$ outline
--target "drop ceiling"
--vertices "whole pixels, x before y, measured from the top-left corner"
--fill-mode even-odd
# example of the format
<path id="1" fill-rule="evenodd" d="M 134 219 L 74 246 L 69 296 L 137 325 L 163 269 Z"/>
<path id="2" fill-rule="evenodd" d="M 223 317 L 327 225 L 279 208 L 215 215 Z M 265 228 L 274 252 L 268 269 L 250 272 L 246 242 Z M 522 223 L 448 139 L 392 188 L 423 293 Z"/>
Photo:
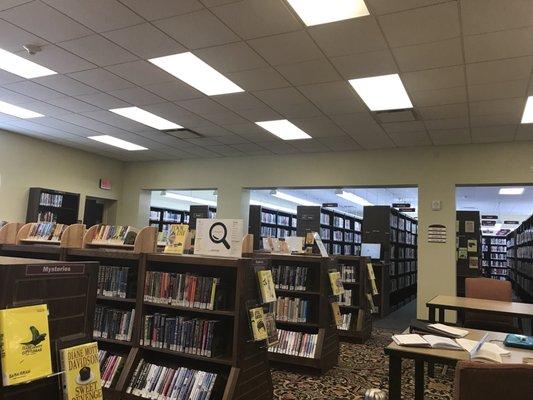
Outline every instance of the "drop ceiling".
<path id="1" fill-rule="evenodd" d="M 0 114 L 0 128 L 127 161 L 345 151 L 349 150 L 533 140 L 533 124 L 519 125 L 527 95 L 533 95 L 531 79 L 533 62 L 533 2 L 516 0 L 402 0 L 365 0 L 371 15 L 307 28 L 284 0 L 149 0 L 10 0 L 0 2 L 0 47 L 59 72 L 55 75 L 28 80 L 0 70 L 0 100 L 43 113 L 46 117 L 24 120 Z M 372 115 L 347 81 L 353 78 L 399 73 L 411 99 L 417 119 L 400 122 Z M 146 59 L 190 51 L 244 89 L 246 92 L 208 97 L 149 63 Z M 180 139 L 111 113 L 109 108 L 139 107 L 199 133 L 201 138 Z M 313 139 L 285 142 L 255 125 L 255 121 L 287 119 L 311 135 Z M 88 140 L 87 136 L 110 135 L 151 149 L 139 152 L 125 152 Z M 25 44 L 42 45 L 42 51 L 31 57 L 21 48 Z"/>

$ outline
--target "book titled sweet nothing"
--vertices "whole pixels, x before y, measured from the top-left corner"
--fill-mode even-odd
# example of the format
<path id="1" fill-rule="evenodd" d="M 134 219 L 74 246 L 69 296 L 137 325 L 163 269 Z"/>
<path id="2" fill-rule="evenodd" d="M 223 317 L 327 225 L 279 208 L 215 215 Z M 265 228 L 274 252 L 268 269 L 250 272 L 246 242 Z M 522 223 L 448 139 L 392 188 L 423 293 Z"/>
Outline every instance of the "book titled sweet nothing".
<path id="1" fill-rule="evenodd" d="M 61 365 L 64 372 L 63 376 L 64 400 L 103 400 L 102 389 L 102 384 L 100 374 L 100 370 L 98 346 L 96 342 L 92 342 L 68 348 L 62 349 L 60 352 Z"/>
<path id="2" fill-rule="evenodd" d="M 48 311 L 47 304 L 0 310 L 0 342 L 3 386 L 7 386 L 26 382 L 45 377 L 52 373 L 48 317 Z"/>

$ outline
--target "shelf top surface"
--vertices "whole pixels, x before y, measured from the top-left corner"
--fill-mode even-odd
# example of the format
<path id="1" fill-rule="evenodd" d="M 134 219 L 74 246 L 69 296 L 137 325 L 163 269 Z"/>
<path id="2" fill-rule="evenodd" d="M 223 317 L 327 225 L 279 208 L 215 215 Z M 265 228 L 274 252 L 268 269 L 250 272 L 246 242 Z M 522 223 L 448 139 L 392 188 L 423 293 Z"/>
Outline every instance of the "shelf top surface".
<path id="1" fill-rule="evenodd" d="M 24 265 L 30 265 L 55 264 L 62 263 L 58 261 L 49 260 L 45 260 L 25 258 L 9 257 L 0 256 L 0 266 Z"/>
<path id="2" fill-rule="evenodd" d="M 451 296 L 439 295 L 428 301 L 427 305 L 443 306 L 443 307 L 449 308 L 480 311 L 510 315 L 532 317 L 533 315 L 533 304 L 509 302 L 461 297 Z"/>

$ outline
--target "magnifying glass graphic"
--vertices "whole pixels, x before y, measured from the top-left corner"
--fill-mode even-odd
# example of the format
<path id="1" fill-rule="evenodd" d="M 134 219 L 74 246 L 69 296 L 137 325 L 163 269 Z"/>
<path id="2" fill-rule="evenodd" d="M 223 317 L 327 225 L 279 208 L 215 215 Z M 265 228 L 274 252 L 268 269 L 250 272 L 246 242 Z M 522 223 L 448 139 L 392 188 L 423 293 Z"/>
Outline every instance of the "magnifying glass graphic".
<path id="1" fill-rule="evenodd" d="M 227 237 L 227 229 L 225 225 L 221 222 L 215 222 L 211 227 L 209 231 L 209 235 L 212 242 L 216 244 L 223 244 L 229 251 L 230 247 L 230 246 L 226 239 Z"/>

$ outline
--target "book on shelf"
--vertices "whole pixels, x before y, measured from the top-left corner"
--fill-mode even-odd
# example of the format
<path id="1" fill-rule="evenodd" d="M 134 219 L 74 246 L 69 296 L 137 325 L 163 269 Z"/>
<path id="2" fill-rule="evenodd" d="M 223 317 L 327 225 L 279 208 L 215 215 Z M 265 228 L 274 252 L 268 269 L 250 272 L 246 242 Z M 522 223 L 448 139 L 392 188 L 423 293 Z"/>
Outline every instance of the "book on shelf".
<path id="1" fill-rule="evenodd" d="M 133 325 L 135 316 L 135 309 L 128 310 L 116 309 L 97 305 L 95 311 L 95 315 L 93 337 L 96 338 L 110 339 L 124 341 L 131 341 Z"/>
<path id="2" fill-rule="evenodd" d="M 276 289 L 305 291 L 307 289 L 308 267 L 296 266 L 287 266 L 289 265 L 279 266 L 272 266 L 272 272 L 274 284 Z"/>
<path id="3" fill-rule="evenodd" d="M 440 336 L 432 335 L 406 334 L 402 334 L 398 335 L 393 335 L 392 338 L 395 343 L 400 346 L 415 347 L 425 347 L 438 349 L 457 350 L 463 350 L 463 348 L 454 340 L 450 338 Z"/>
<path id="4" fill-rule="evenodd" d="M 369 304 L 369 307 L 372 313 L 376 314 L 379 313 L 379 309 L 375 304 L 373 299 L 373 295 L 370 293 L 365 293 L 366 297 Z"/>
<path id="5" fill-rule="evenodd" d="M 259 341 L 266 340 L 268 337 L 266 326 L 264 319 L 264 312 L 262 307 L 257 307 L 249 310 L 249 314 L 253 337 L 253 341 Z"/>
<path id="6" fill-rule="evenodd" d="M 314 334 L 302 332 L 290 331 L 278 329 L 279 341 L 276 345 L 269 347 L 268 351 L 283 354 L 308 358 L 314 358 L 318 338 L 318 334 Z"/>
<path id="7" fill-rule="evenodd" d="M 138 230 L 131 226 L 119 226 L 107 225 L 101 224 L 103 225 L 99 225 L 92 242 L 96 244 L 105 243 L 121 245 L 121 244 L 130 245 L 134 244 L 135 240 Z"/>
<path id="8" fill-rule="evenodd" d="M 346 314 L 341 314 L 341 319 L 342 317 L 341 323 L 336 327 L 340 330 L 344 330 L 345 331 L 349 330 L 351 325 L 352 315 L 351 313 L 344 313 Z"/>
<path id="9" fill-rule="evenodd" d="M 159 313 L 148 315 L 144 315 L 143 320 L 140 343 L 141 345 L 208 357 L 215 357 L 223 354 L 222 345 L 222 338 L 221 321 L 196 318 L 191 319 L 183 316 L 175 316 Z"/>
<path id="10" fill-rule="evenodd" d="M 379 294 L 378 288 L 377 288 L 375 275 L 374 270 L 372 263 L 367 263 L 368 278 L 371 285 L 372 295 L 376 295 Z"/>
<path id="11" fill-rule="evenodd" d="M 126 393 L 136 396 L 146 398 L 189 400 L 209 400 L 218 374 L 181 367 L 174 368 L 161 366 L 149 363 L 141 359 L 135 370 L 126 390 Z"/>
<path id="12" fill-rule="evenodd" d="M 344 289 L 342 281 L 340 276 L 340 272 L 335 270 L 336 271 L 332 271 L 328 272 L 329 279 L 332 292 L 333 295 L 336 296 L 340 295 L 344 293 Z"/>
<path id="13" fill-rule="evenodd" d="M 52 373 L 50 338 L 48 319 L 48 309 L 46 304 L 0 310 L 0 340 L 2 375 L 3 386 L 15 385 L 44 377 Z"/>
<path id="14" fill-rule="evenodd" d="M 166 241 L 167 243 L 164 250 L 165 253 L 183 254 L 185 249 L 188 234 L 189 226 L 184 224 L 171 224 L 169 232 Z"/>
<path id="15" fill-rule="evenodd" d="M 97 295 L 109 297 L 128 298 L 128 284 L 131 267 L 101 266 L 100 266 L 99 268 L 98 283 Z"/>
<path id="16" fill-rule="evenodd" d="M 63 393 L 64 400 L 103 400 L 100 370 L 98 346 L 96 342 L 92 342 L 72 347 L 66 348 L 60 350 L 60 359 L 62 371 Z"/>
<path id="17" fill-rule="evenodd" d="M 275 305 L 275 311 L 276 317 L 278 321 L 287 322 L 292 322 L 303 323 L 307 322 L 310 314 L 310 301 L 306 299 L 299 298 L 283 297 L 279 297 Z"/>
<path id="18" fill-rule="evenodd" d="M 276 301 L 276 296 L 275 287 L 271 270 L 267 269 L 265 270 L 261 270 L 257 271 L 257 275 L 259 284 L 262 301 L 264 303 L 270 303 Z"/>
<path id="19" fill-rule="evenodd" d="M 331 302 L 331 308 L 333 317 L 333 321 L 334 321 L 336 326 L 339 327 L 343 325 L 343 317 L 340 311 L 339 303 L 335 302 Z"/>
<path id="20" fill-rule="evenodd" d="M 227 289 L 221 279 L 222 278 L 202 276 L 190 273 L 171 273 L 156 271 L 147 271 L 145 279 L 144 296 L 144 301 L 154 303 L 167 304 L 175 306 L 212 310 L 219 309 L 224 309 L 226 303 Z"/>
<path id="21" fill-rule="evenodd" d="M 98 356 L 100 368 L 100 372 L 102 387 L 108 388 L 115 387 L 117 382 L 125 363 L 125 357 L 119 355 L 115 355 L 105 350 L 98 350 Z"/>
<path id="22" fill-rule="evenodd" d="M 61 194 L 56 194 L 44 193 L 45 192 L 41 193 L 40 198 L 39 205 L 42 206 L 50 206 L 59 208 L 62 207 L 63 199 L 63 195 Z"/>
<path id="23" fill-rule="evenodd" d="M 352 306 L 352 294 L 353 294 L 351 290 L 344 290 L 346 291 L 342 294 L 338 296 L 338 302 L 340 305 L 347 306 Z"/>
<path id="24" fill-rule="evenodd" d="M 59 242 L 64 232 L 68 226 L 64 224 L 58 224 L 54 222 L 45 222 L 41 223 L 32 223 L 28 235 L 28 239 L 39 240 L 44 240 L 55 241 Z"/>
<path id="25" fill-rule="evenodd" d="M 357 271 L 356 267 L 352 265 L 348 265 L 340 264 L 339 266 L 341 277 L 343 283 L 356 283 L 357 281 Z"/>
<path id="26" fill-rule="evenodd" d="M 274 345 L 278 343 L 279 342 L 278 337 L 278 332 L 276 324 L 275 317 L 274 313 L 268 312 L 264 314 L 263 320 L 264 318 L 264 320 L 267 333 L 267 342 L 269 347 Z"/>

